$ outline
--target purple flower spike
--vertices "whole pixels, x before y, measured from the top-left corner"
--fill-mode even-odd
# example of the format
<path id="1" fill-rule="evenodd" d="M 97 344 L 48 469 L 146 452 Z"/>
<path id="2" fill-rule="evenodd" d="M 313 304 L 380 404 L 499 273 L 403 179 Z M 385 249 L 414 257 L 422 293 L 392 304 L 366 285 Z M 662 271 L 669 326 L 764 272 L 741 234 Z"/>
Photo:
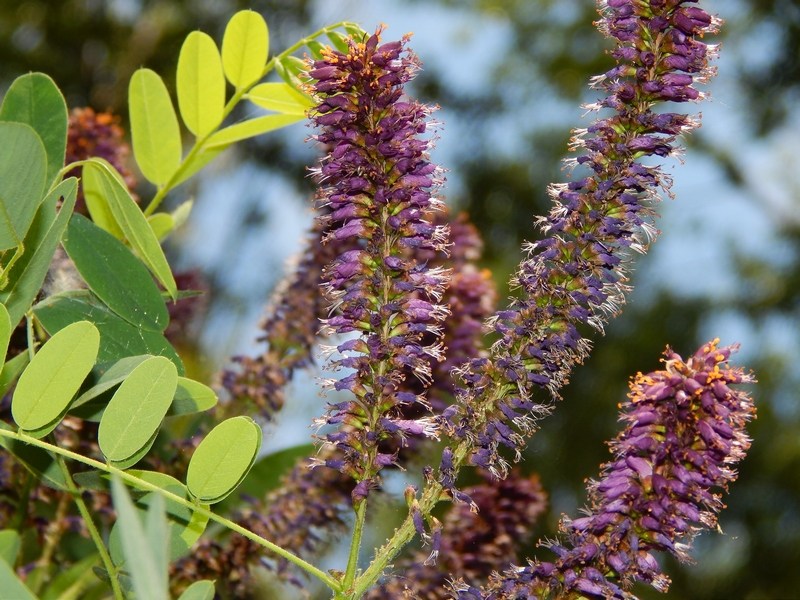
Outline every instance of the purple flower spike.
<path id="1" fill-rule="evenodd" d="M 703 529 L 716 529 L 717 515 L 724 506 L 720 496 L 736 478 L 735 464 L 742 460 L 751 445 L 744 426 L 756 415 L 751 398 L 736 385 L 753 381 L 744 371 L 726 364 L 733 348 L 719 348 L 717 340 L 704 345 L 687 361 L 667 348 L 664 370 L 638 375 L 631 382 L 628 402 L 623 404 L 620 419 L 626 427 L 609 446 L 615 459 L 603 466 L 600 480 L 589 483 L 588 516 L 573 520 L 563 517 L 560 527 L 567 540 L 550 546 L 558 558 L 552 562 L 535 562 L 497 577 L 488 585 L 491 594 L 503 590 L 503 598 L 553 597 L 630 598 L 626 590 L 636 581 L 644 581 L 665 592 L 670 581 L 661 571 L 653 552 L 668 552 L 686 561 L 693 537 Z M 641 444 L 642 437 L 652 439 L 653 445 Z"/>
<path id="2" fill-rule="evenodd" d="M 537 222 L 543 238 L 527 245 L 529 257 L 520 264 L 511 284 L 521 292 L 510 308 L 499 312 L 489 323 L 499 337 L 489 359 L 474 359 L 460 370 L 463 387 L 457 392 L 460 411 L 449 413 L 444 427 L 472 448 L 471 462 L 503 476 L 509 467 L 498 449 L 504 446 L 519 450 L 541 417 L 549 413 L 573 367 L 587 357 L 592 329 L 601 333 L 609 318 L 618 314 L 626 299 L 629 264 L 636 253 L 644 253 L 658 233 L 653 223 L 655 203 L 669 191 L 670 181 L 652 161 L 642 165 L 642 159 L 675 155 L 677 137 L 698 125 L 687 115 L 657 109 L 660 102 L 682 102 L 704 98 L 695 87 L 714 73 L 708 62 L 716 50 L 701 40 L 703 34 L 715 31 L 719 22 L 688 0 L 601 0 L 598 4 L 601 16 L 600 29 L 618 44 L 612 53 L 618 64 L 591 82 L 606 97 L 587 107 L 590 111 L 612 110 L 585 129 L 575 130 L 570 146 L 577 155 L 566 162 L 582 174 L 571 182 L 552 185 L 549 190 L 555 207 Z M 511 424 L 523 435 L 511 435 L 504 424 Z M 513 409 L 519 403 L 529 406 L 524 413 Z"/>
<path id="3" fill-rule="evenodd" d="M 328 48 L 310 70 L 311 88 L 318 101 L 311 117 L 320 130 L 315 139 L 329 150 L 314 175 L 320 184 L 319 201 L 326 213 L 321 218 L 326 232 L 325 241 L 350 240 L 351 250 L 337 256 L 323 272 L 323 288 L 333 314 L 322 322 L 325 334 L 358 333 L 360 343 L 339 347 L 340 353 L 331 360 L 332 368 L 353 370 L 335 385 L 336 389 L 351 391 L 357 399 L 330 405 L 325 424 L 342 426 L 347 435 L 330 434 L 326 441 L 339 447 L 345 456 L 341 470 L 359 482 L 353 497 L 358 502 L 378 481 L 377 472 L 386 464 L 379 457 L 378 444 L 409 435 L 438 436 L 437 424 L 424 416 L 415 423 L 402 414 L 404 380 L 413 375 L 425 387 L 431 383 L 432 363 L 443 359 L 440 323 L 449 313 L 440 300 L 449 279 L 447 270 L 427 267 L 427 261 L 419 258 L 423 252 L 434 255 L 443 251 L 449 239 L 448 227 L 434 223 L 434 213 L 442 207 L 436 195 L 441 171 L 429 161 L 430 139 L 422 137 L 429 129 L 428 117 L 432 109 L 404 96 L 402 86 L 414 76 L 420 64 L 406 46 L 407 39 L 381 45 L 378 32 L 364 41 L 350 40 L 347 54 Z"/>

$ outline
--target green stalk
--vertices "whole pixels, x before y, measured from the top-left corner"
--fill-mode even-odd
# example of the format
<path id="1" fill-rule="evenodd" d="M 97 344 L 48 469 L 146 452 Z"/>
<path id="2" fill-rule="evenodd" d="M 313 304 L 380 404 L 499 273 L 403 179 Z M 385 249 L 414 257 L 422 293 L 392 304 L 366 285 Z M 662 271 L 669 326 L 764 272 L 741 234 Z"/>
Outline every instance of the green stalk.
<path id="1" fill-rule="evenodd" d="M 102 462 L 81 455 L 66 449 L 32 437 L 24 433 L 0 429 L 0 436 L 20 441 L 84 464 L 109 474 L 116 474 L 120 479 L 137 488 L 157 493 L 161 495 L 166 499 L 185 507 L 237 533 L 290 562 L 321 581 L 336 593 L 342 589 L 340 583 L 331 576 L 292 553 L 230 520 L 215 513 L 201 504 L 193 502 L 132 475 L 125 471 Z"/>
<path id="2" fill-rule="evenodd" d="M 355 521 L 348 562 L 342 585 L 342 591 L 346 594 L 352 586 L 354 582 L 365 521 L 367 504 L 367 498 L 361 500 L 356 510 Z"/>
<path id="3" fill-rule="evenodd" d="M 117 577 L 117 570 L 113 562 L 102 538 L 92 518 L 92 516 L 81 495 L 81 491 L 75 484 L 67 466 L 62 456 L 57 455 L 56 460 L 64 476 L 68 488 L 77 506 L 79 512 L 97 549 L 102 562 L 108 574 L 115 600 L 124 600 L 124 596 Z M 53 449 L 59 446 L 52 445 Z"/>

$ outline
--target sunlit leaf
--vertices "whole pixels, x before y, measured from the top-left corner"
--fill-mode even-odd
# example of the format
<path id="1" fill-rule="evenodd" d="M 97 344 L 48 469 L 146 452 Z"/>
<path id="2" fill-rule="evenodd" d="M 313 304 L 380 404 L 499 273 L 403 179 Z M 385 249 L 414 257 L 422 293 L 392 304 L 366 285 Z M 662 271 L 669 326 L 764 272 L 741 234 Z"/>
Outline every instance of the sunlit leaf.
<path id="1" fill-rule="evenodd" d="M 99 188 L 106 200 L 116 223 L 133 249 L 168 292 L 174 300 L 177 292 L 177 286 L 163 251 L 155 234 L 141 211 L 122 182 L 116 170 L 110 163 L 101 159 L 92 159 L 91 163 L 85 166 L 83 170 L 96 168 L 99 175 Z"/>
<path id="2" fill-rule="evenodd" d="M 150 545 L 144 527 L 124 485 L 118 478 L 114 477 L 112 481 L 112 491 L 114 506 L 118 516 L 118 525 L 121 529 L 120 539 L 124 555 L 126 568 L 131 575 L 134 590 L 138 598 L 153 600 L 167 600 L 168 594 L 165 583 L 167 564 L 156 562 L 159 555 Z"/>
<path id="3" fill-rule="evenodd" d="M 214 582 L 209 580 L 203 580 L 195 582 L 186 589 L 177 600 L 213 600 L 215 596 L 215 589 Z"/>
<path id="4" fill-rule="evenodd" d="M 142 329 L 132 325 L 112 312 L 89 292 L 65 292 L 46 299 L 34 306 L 33 311 L 37 318 L 51 335 L 70 324 L 82 320 L 87 320 L 95 324 L 101 334 L 101 344 L 97 362 L 114 362 L 126 357 L 145 354 L 165 356 L 171 360 L 182 375 L 184 368 L 181 359 L 163 334 Z"/>
<path id="5" fill-rule="evenodd" d="M 46 342 L 39 350 L 20 378 L 13 395 L 11 408 L 14 420 L 22 429 L 34 432 L 40 437 L 49 433 L 64 413 L 96 361 L 100 342 L 100 334 L 94 325 L 86 321 L 80 321 L 62 329 Z M 47 427 L 51 428 L 47 431 L 40 431 Z"/>
<path id="6" fill-rule="evenodd" d="M 161 242 L 174 230 L 175 226 L 174 220 L 171 214 L 162 212 L 151 215 L 146 218 L 157 239 Z"/>
<path id="7" fill-rule="evenodd" d="M 294 56 L 286 56 L 275 63 L 275 70 L 284 81 L 295 89 L 301 89 L 303 83 L 300 74 L 307 72 L 307 66 L 304 61 Z"/>
<path id="8" fill-rule="evenodd" d="M 250 119 L 223 129 L 210 136 L 206 144 L 209 148 L 220 147 L 226 147 L 230 144 L 257 136 L 292 124 L 304 119 L 304 115 L 294 115 L 280 114 L 278 115 L 268 115 Z"/>
<path id="9" fill-rule="evenodd" d="M 142 173 L 147 179 L 159 186 L 166 184 L 177 169 L 181 161 L 182 146 L 178 120 L 167 89 L 160 76 L 150 69 L 142 68 L 133 73 L 129 86 L 129 104 L 133 152 Z"/>
<path id="10" fill-rule="evenodd" d="M 222 121 L 225 102 L 225 81 L 220 54 L 213 39 L 203 32 L 195 31 L 188 35 L 182 46 L 177 67 L 177 93 L 180 112 L 186 126 L 196 136 L 201 137 L 213 131 Z"/>
<path id="11" fill-rule="evenodd" d="M 340 52 L 347 54 L 349 51 L 348 37 L 339 32 L 332 31 L 327 33 L 327 37 L 328 37 L 335 48 Z"/>
<path id="12" fill-rule="evenodd" d="M 17 576 L 13 569 L 4 561 L 0 560 L 0 590 L 2 590 L 3 597 L 16 600 L 37 600 L 36 596 L 33 594 Z"/>
<path id="13" fill-rule="evenodd" d="M 115 313 L 134 325 L 154 331 L 164 331 L 169 321 L 169 314 L 158 288 L 146 267 L 115 237 L 99 228 L 80 214 L 74 214 L 62 244 L 90 289 Z"/>
<path id="14" fill-rule="evenodd" d="M 76 202 L 77 181 L 74 177 L 63 181 L 51 191 L 42 203 L 25 238 L 25 251 L 21 258 L 13 265 L 8 274 L 8 285 L 0 293 L 0 301 L 6 305 L 11 321 L 14 326 L 22 319 L 39 293 L 44 282 L 56 248 L 68 223 Z M 61 200 L 60 211 L 55 210 Z"/>
<path id="15" fill-rule="evenodd" d="M 3 304 L 0 304 L 0 355 L 4 361 L 7 351 L 12 331 L 12 325 L 9 314 L 6 308 Z"/>
<path id="16" fill-rule="evenodd" d="M 13 567 L 15 564 L 19 553 L 21 542 L 20 537 L 17 531 L 12 529 L 0 530 L 0 561 L 4 561 L 9 565 Z"/>
<path id="17" fill-rule="evenodd" d="M 245 10 L 236 13 L 227 24 L 223 38 L 222 47 L 222 62 L 225 74 L 229 81 L 238 89 L 244 88 L 256 82 L 262 75 L 267 59 L 269 47 L 269 36 L 267 24 L 261 15 L 253 11 Z"/>
<path id="18" fill-rule="evenodd" d="M 174 396 L 178 377 L 175 365 L 164 357 L 156 356 L 144 361 L 134 369 L 117 390 L 103 413 L 98 432 L 98 445 L 107 459 L 113 461 L 125 461 L 142 449 L 158 430 Z"/>
<path id="19" fill-rule="evenodd" d="M 92 374 L 96 378 L 91 387 L 78 396 L 71 406 L 71 410 L 81 406 L 94 399 L 122 383 L 133 370 L 144 361 L 151 357 L 151 355 L 139 355 L 124 358 L 107 367 L 98 377 L 96 373 L 99 367 L 94 368 Z"/>
<path id="20" fill-rule="evenodd" d="M 256 105 L 266 109 L 285 114 L 304 116 L 313 103 L 308 97 L 298 92 L 289 84 L 282 82 L 271 82 L 260 84 L 254 87 L 245 97 Z"/>
<path id="21" fill-rule="evenodd" d="M 187 486 L 191 494 L 200 501 L 211 504 L 222 500 L 236 488 L 253 465 L 261 443 L 262 432 L 257 423 L 248 417 L 241 416 L 228 419 L 217 425 L 202 441 L 191 458 L 187 473 Z"/>
<path id="22" fill-rule="evenodd" d="M 12 83 L 5 95 L 0 112 L 0 121 L 7 121 L 25 123 L 34 129 L 42 141 L 47 159 L 46 187 L 50 187 L 59 171 L 64 165 L 67 139 L 68 119 L 67 106 L 61 91 L 50 77 L 42 73 L 30 73 L 19 77 Z"/>
<path id="23" fill-rule="evenodd" d="M 213 148 L 202 147 L 204 148 L 193 156 L 188 158 L 179 171 L 176 180 L 175 185 L 182 183 L 190 178 L 211 162 L 223 151 L 231 144 L 223 144 Z"/>
<path id="24" fill-rule="evenodd" d="M 213 389 L 197 381 L 183 377 L 178 377 L 178 384 L 173 401 L 169 409 L 168 415 L 171 416 L 201 412 L 208 410 L 217 404 L 218 399 L 216 394 Z"/>
<path id="25" fill-rule="evenodd" d="M 28 230 L 46 191 L 47 161 L 44 146 L 40 138 L 30 126 L 22 123 L 0 122 L 0 251 L 7 250 L 19 246 Z"/>
<path id="26" fill-rule="evenodd" d="M 125 236 L 111 209 L 110 201 L 106 196 L 108 190 L 104 183 L 104 179 L 107 175 L 102 168 L 93 162 L 83 165 L 81 181 L 85 202 L 89 213 L 94 223 L 117 238 L 123 240 Z M 109 170 L 123 188 L 127 189 L 125 182 L 117 170 L 114 168 Z"/>

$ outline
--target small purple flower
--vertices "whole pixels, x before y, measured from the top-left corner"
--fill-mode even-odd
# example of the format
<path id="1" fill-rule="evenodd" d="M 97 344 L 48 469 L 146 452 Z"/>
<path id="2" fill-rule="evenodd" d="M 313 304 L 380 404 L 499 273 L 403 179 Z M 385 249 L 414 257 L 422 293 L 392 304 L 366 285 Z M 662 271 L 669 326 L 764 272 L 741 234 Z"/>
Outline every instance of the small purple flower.
<path id="1" fill-rule="evenodd" d="M 352 249 L 336 257 L 323 271 L 323 290 L 330 304 L 331 317 L 322 320 L 324 334 L 358 333 L 358 345 L 349 340 L 339 345 L 330 366 L 353 371 L 334 384 L 336 389 L 352 392 L 354 400 L 329 406 L 327 425 L 345 424 L 346 438 L 327 436 L 327 441 L 340 447 L 344 455 L 343 470 L 358 482 L 354 498 L 361 499 L 378 483 L 377 474 L 384 465 L 377 457 L 379 443 L 417 433 L 431 437 L 439 436 L 437 425 L 423 417 L 415 426 L 400 409 L 406 403 L 404 381 L 413 375 L 427 388 L 432 376 L 431 362 L 443 359 L 440 322 L 450 313 L 440 300 L 448 280 L 448 271 L 432 268 L 417 258 L 421 252 L 440 253 L 448 242 L 448 228 L 434 222 L 434 213 L 442 206 L 435 194 L 440 180 L 439 169 L 429 161 L 428 151 L 432 141 L 421 136 L 428 131 L 430 108 L 403 96 L 402 86 L 413 77 L 419 66 L 415 56 L 405 49 L 406 40 L 380 44 L 379 32 L 362 41 L 350 40 L 347 54 L 327 48 L 309 72 L 318 104 L 311 117 L 320 130 L 315 139 L 329 150 L 315 174 L 320 184 L 319 201 L 327 213 L 321 217 L 327 243 L 349 240 Z"/>
<path id="2" fill-rule="evenodd" d="M 600 29 L 618 43 L 612 54 L 618 64 L 591 83 L 606 94 L 605 98 L 587 107 L 591 110 L 610 109 L 614 114 L 600 118 L 586 129 L 576 130 L 569 146 L 579 154 L 567 163 L 582 174 L 571 182 L 551 185 L 549 191 L 555 205 L 548 216 L 537 219 L 543 238 L 526 246 L 529 256 L 520 265 L 511 283 L 521 292 L 510 308 L 499 312 L 489 323 L 499 337 L 489 359 L 475 358 L 459 370 L 464 385 L 458 393 L 459 411 L 450 411 L 442 421 L 449 433 L 472 447 L 471 462 L 503 476 L 509 466 L 498 450 L 502 445 L 518 450 L 535 428 L 539 418 L 549 413 L 573 367 L 589 354 L 591 329 L 602 333 L 605 322 L 621 310 L 629 290 L 627 271 L 634 254 L 645 252 L 657 233 L 652 221 L 660 192 L 669 193 L 670 180 L 655 166 L 639 162 L 646 157 L 676 155 L 676 138 L 698 125 L 688 115 L 655 110 L 658 103 L 703 99 L 694 86 L 714 74 L 708 63 L 716 50 L 700 40 L 704 33 L 715 31 L 719 22 L 697 7 L 687 8 L 688 0 L 601 0 Z M 523 435 L 509 432 L 510 423 Z M 532 400 L 538 393 L 545 397 L 541 402 Z"/>
<path id="3" fill-rule="evenodd" d="M 664 370 L 638 375 L 631 382 L 628 402 L 622 405 L 621 418 L 626 427 L 609 446 L 614 459 L 602 467 L 601 479 L 589 483 L 588 515 L 575 520 L 565 517 L 560 524 L 566 541 L 550 543 L 550 548 L 558 557 L 552 562 L 536 562 L 494 578 L 486 592 L 504 592 L 503 598 L 568 597 L 578 592 L 589 598 L 630 598 L 626 590 L 635 581 L 644 581 L 665 592 L 670 581 L 661 571 L 653 552 L 668 552 L 685 562 L 694 536 L 703 529 L 715 529 L 718 514 L 724 507 L 720 496 L 736 478 L 735 464 L 743 459 L 751 443 L 744 426 L 756 415 L 751 398 L 735 386 L 753 381 L 742 369 L 727 365 L 733 347 L 719 348 L 718 339 L 705 345 L 686 361 L 667 348 Z"/>

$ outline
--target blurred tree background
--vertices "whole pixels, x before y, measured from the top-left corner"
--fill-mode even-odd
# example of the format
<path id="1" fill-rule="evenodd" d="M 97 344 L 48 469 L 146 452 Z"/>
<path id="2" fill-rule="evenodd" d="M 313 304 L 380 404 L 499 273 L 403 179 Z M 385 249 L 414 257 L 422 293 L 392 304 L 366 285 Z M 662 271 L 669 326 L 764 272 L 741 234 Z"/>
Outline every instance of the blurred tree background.
<path id="1" fill-rule="evenodd" d="M 616 432 L 616 403 L 625 395 L 628 376 L 654 368 L 666 343 L 685 354 L 710 337 L 743 344 L 737 361 L 754 369 L 759 381 L 754 393 L 760 413 L 751 430 L 755 441 L 720 521 L 726 536 L 705 535 L 697 540 L 697 565 L 668 565 L 674 581 L 668 598 L 800 599 L 800 368 L 800 102 L 800 4 L 795 0 L 709 0 L 706 7 L 725 18 L 720 75 L 710 87 L 714 101 L 703 105 L 704 126 L 688 140 L 687 165 L 674 168 L 676 198 L 662 205 L 662 238 L 638 264 L 632 282 L 636 290 L 622 316 L 611 323 L 586 365 L 577 370 L 557 410 L 530 445 L 530 467 L 540 472 L 553 506 L 539 533 L 550 536 L 561 511 L 574 514 L 584 501 L 583 483 L 608 456 L 603 442 Z M 137 67 L 147 65 L 171 80 L 182 39 L 195 28 L 221 39 L 221 27 L 235 10 L 249 7 L 264 14 L 270 24 L 271 48 L 282 49 L 318 26 L 341 19 L 356 20 L 368 29 L 387 22 L 387 39 L 414 30 L 413 46 L 425 65 L 414 90 L 423 100 L 441 105 L 437 118 L 443 122 L 436 159 L 448 169 L 448 202 L 468 212 L 486 236 L 486 264 L 495 271 L 500 290 L 519 259 L 520 241 L 532 236 L 532 215 L 548 211 L 546 184 L 564 179 L 560 164 L 571 127 L 586 125 L 579 103 L 592 100 L 587 78 L 608 69 L 607 43 L 590 24 L 597 17 L 593 0 L 343 0 L 338 2 L 282 0 L 0 0 L 0 92 L 19 74 L 37 70 L 50 74 L 66 94 L 69 107 L 87 106 L 124 115 L 128 77 Z M 228 353 L 244 351 L 251 344 L 261 307 L 310 219 L 306 206 L 312 192 L 305 169 L 315 158 L 305 130 L 297 125 L 221 159 L 211 175 L 182 193 L 197 196 L 196 215 L 170 249 L 178 265 L 202 270 L 211 287 L 209 309 L 198 328 L 198 347 L 214 370 Z M 638 590 L 642 597 L 660 597 L 649 590 Z M 222 268 L 235 257 L 237 268 Z"/>

